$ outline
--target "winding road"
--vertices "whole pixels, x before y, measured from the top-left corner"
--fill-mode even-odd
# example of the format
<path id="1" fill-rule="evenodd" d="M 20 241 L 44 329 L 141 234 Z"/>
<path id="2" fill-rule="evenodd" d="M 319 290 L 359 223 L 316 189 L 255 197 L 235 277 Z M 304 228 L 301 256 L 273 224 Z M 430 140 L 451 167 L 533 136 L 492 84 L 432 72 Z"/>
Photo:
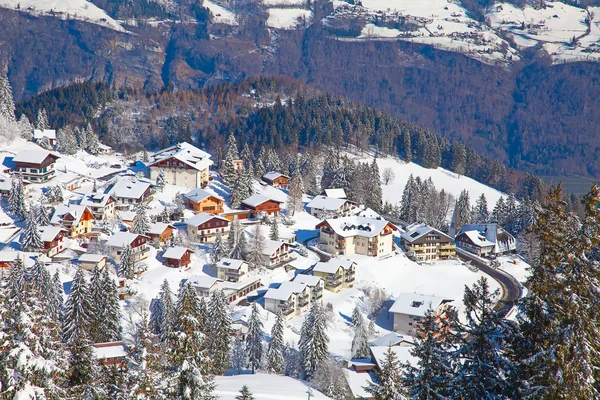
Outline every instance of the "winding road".
<path id="1" fill-rule="evenodd" d="M 499 269 L 491 267 L 488 261 L 464 250 L 457 247 L 456 251 L 459 258 L 464 261 L 469 261 L 483 272 L 498 282 L 502 289 L 502 296 L 497 305 L 498 310 L 501 312 L 502 317 L 506 317 L 513 308 L 517 300 L 519 300 L 523 295 L 523 289 L 518 280 L 511 275 Z"/>

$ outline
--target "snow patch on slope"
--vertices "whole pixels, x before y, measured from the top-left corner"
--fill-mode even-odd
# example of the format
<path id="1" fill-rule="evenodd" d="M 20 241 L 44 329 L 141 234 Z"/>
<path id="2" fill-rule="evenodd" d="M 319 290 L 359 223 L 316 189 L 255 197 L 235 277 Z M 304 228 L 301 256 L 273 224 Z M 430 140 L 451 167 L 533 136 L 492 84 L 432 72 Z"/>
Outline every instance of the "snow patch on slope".
<path id="1" fill-rule="evenodd" d="M 221 23 L 231 25 L 237 25 L 236 15 L 231 11 L 215 3 L 208 0 L 204 0 L 203 6 L 209 9 L 213 16 L 213 21 L 216 23 Z"/>
<path id="2" fill-rule="evenodd" d="M 299 8 L 269 8 L 268 11 L 269 16 L 266 23 L 268 27 L 280 29 L 292 29 L 301 24 L 302 20 L 309 22 L 312 17 L 312 11 Z"/>
<path id="3" fill-rule="evenodd" d="M 116 21 L 109 16 L 106 12 L 89 1 L 83 0 L 0 0 L 0 7 L 17 10 L 35 15 L 46 15 L 58 17 L 64 20 L 75 19 L 97 24 L 120 32 L 126 32 L 126 30 Z"/>

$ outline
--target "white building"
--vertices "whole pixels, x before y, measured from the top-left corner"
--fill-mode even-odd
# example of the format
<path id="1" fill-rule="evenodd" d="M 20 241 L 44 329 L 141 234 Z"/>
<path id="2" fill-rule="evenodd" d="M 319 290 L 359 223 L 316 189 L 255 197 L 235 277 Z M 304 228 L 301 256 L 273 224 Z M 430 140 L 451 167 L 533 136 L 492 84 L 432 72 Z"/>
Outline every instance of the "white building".
<path id="1" fill-rule="evenodd" d="M 143 179 L 133 176 L 122 175 L 118 177 L 116 183 L 110 188 L 109 192 L 117 201 L 121 205 L 136 205 L 146 200 L 150 195 L 151 188 L 152 184 L 147 179 Z"/>
<path id="2" fill-rule="evenodd" d="M 306 285 L 310 288 L 310 294 L 311 292 L 310 300 L 311 304 L 317 301 L 322 301 L 323 292 L 325 285 L 324 281 L 321 277 L 312 275 L 298 274 L 291 280 L 294 282 Z"/>
<path id="3" fill-rule="evenodd" d="M 33 138 L 35 142 L 39 142 L 41 140 L 48 140 L 48 143 L 53 146 L 56 144 L 56 130 L 50 129 L 46 129 L 42 130 L 38 129 L 34 129 L 34 131 Z"/>
<path id="4" fill-rule="evenodd" d="M 55 162 L 59 157 L 57 154 L 44 149 L 32 143 L 21 150 L 13 159 L 15 166 L 13 172 L 20 175 L 25 183 L 44 183 L 55 177 Z"/>
<path id="5" fill-rule="evenodd" d="M 306 207 L 311 215 L 320 219 L 329 217 L 346 215 L 356 207 L 355 203 L 345 199 L 323 196 L 315 196 L 311 201 L 307 203 Z"/>
<path id="6" fill-rule="evenodd" d="M 270 288 L 265 295 L 265 310 L 276 313 L 281 310 L 282 315 L 285 319 L 289 319 L 306 311 L 310 308 L 311 289 L 308 285 L 297 282 L 286 281 L 281 284 L 279 288 Z"/>
<path id="7" fill-rule="evenodd" d="M 491 255 L 496 256 L 516 252 L 517 248 L 517 241 L 512 235 L 496 223 L 489 223 L 487 224 L 471 224 L 463 225 L 455 239 L 458 246 L 470 252 L 482 257 L 486 257 Z"/>
<path id="8" fill-rule="evenodd" d="M 136 262 L 142 261 L 148 257 L 149 250 L 149 246 L 147 245 L 148 237 L 144 235 L 127 232 L 117 232 L 107 240 L 106 245 L 109 248 L 110 256 L 118 262 L 120 262 L 121 256 L 126 246 L 130 246 L 133 261 Z"/>
<path id="9" fill-rule="evenodd" d="M 209 179 L 209 169 L 213 162 L 210 158 L 210 154 L 186 142 L 183 142 L 162 150 L 154 154 L 149 164 L 150 174 L 151 179 L 156 179 L 161 171 L 163 171 L 166 183 L 174 185 L 184 186 L 190 189 L 207 186 Z"/>
<path id="10" fill-rule="evenodd" d="M 287 263 L 295 259 L 296 258 L 292 257 L 293 253 L 288 243 L 282 241 L 266 239 L 264 247 L 262 253 L 265 264 L 267 268 L 275 268 Z"/>
<path id="11" fill-rule="evenodd" d="M 247 262 L 243 260 L 227 258 L 223 258 L 216 264 L 217 274 L 217 278 L 218 278 L 224 281 L 238 282 L 244 278 L 244 276 L 248 274 L 249 267 Z"/>
<path id="12" fill-rule="evenodd" d="M 104 220 L 116 217 L 116 201 L 114 197 L 108 193 L 100 192 L 92 192 L 83 196 L 79 204 L 88 207 L 96 220 Z"/>
<path id="13" fill-rule="evenodd" d="M 214 242 L 218 234 L 221 234 L 224 241 L 227 237 L 230 227 L 230 221 L 227 219 L 216 215 L 205 213 L 200 213 L 191 218 L 187 219 L 185 223 L 187 226 L 187 232 L 191 240 L 202 243 L 210 242 Z"/>
<path id="14" fill-rule="evenodd" d="M 394 315 L 394 321 L 393 328 L 394 332 L 415 336 L 421 321 L 425 316 L 427 310 L 431 308 L 436 314 L 440 313 L 445 307 L 449 303 L 454 300 L 443 297 L 414 293 L 401 293 L 388 311 Z"/>
<path id="15" fill-rule="evenodd" d="M 324 196 L 332 198 L 345 199 L 347 198 L 345 191 L 343 188 L 332 188 L 330 189 L 324 189 L 321 195 Z"/>

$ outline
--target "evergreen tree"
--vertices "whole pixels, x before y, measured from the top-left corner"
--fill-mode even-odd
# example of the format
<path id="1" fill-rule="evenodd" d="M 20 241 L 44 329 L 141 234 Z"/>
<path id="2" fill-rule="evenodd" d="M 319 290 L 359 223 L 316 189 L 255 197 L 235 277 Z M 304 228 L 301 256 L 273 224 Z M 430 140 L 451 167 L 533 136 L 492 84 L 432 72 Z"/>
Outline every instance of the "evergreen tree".
<path id="1" fill-rule="evenodd" d="M 139 321 L 135 323 L 135 330 L 133 336 L 133 343 L 130 347 L 127 377 L 131 387 L 130 392 L 131 399 L 138 400 L 144 400 L 148 398 L 160 398 L 160 389 L 163 380 L 160 349 L 156 335 L 152 333 L 147 314 L 144 310 Z"/>
<path id="2" fill-rule="evenodd" d="M 226 244 L 226 247 L 229 251 L 229 257 L 235 259 L 245 259 L 247 252 L 246 238 L 244 230 L 240 226 L 239 220 L 233 220 L 231 226 L 231 227 Z"/>
<path id="3" fill-rule="evenodd" d="M 256 224 L 254 229 L 252 238 L 250 242 L 248 257 L 247 261 L 251 270 L 259 269 L 265 267 L 265 262 L 263 257 L 263 253 L 265 246 L 264 237 L 263 237 L 260 224 Z"/>
<path id="4" fill-rule="evenodd" d="M 483 192 L 480 197 L 476 200 L 475 207 L 473 210 L 473 214 L 474 214 L 472 219 L 474 223 L 480 224 L 489 223 L 489 214 L 488 210 L 487 201 Z"/>
<path id="5" fill-rule="evenodd" d="M 260 367 L 263 353 L 263 345 L 262 343 L 264 335 L 263 326 L 257 306 L 255 301 L 252 305 L 252 311 L 248 323 L 248 333 L 246 337 L 246 349 L 248 357 L 253 373 Z"/>
<path id="6" fill-rule="evenodd" d="M 406 128 L 403 132 L 404 157 L 407 163 L 410 163 L 412 160 L 412 154 L 411 137 L 409 132 Z"/>
<path id="7" fill-rule="evenodd" d="M 245 343 L 239 338 L 234 339 L 230 353 L 230 366 L 236 370 L 237 374 L 240 374 L 242 369 L 246 366 L 247 356 L 245 347 Z"/>
<path id="8" fill-rule="evenodd" d="M 56 147 L 57 151 L 63 154 L 70 155 L 74 155 L 77 151 L 77 141 L 74 130 L 71 126 L 67 126 L 57 131 Z"/>
<path id="9" fill-rule="evenodd" d="M 310 381 L 311 385 L 329 398 L 334 399 L 348 399 L 353 397 L 348 385 L 344 371 L 340 365 L 331 357 L 328 357 L 320 362 L 316 371 Z"/>
<path id="10" fill-rule="evenodd" d="M 8 200 L 8 205 L 9 211 L 19 217 L 24 218 L 26 214 L 25 199 L 25 192 L 22 177 L 19 175 L 12 177 L 11 184 L 11 189 Z"/>
<path id="11" fill-rule="evenodd" d="M 223 258 L 227 257 L 229 252 L 226 242 L 224 242 L 221 233 L 217 233 L 214 245 L 211 254 L 211 259 L 214 265 Z"/>
<path id="12" fill-rule="evenodd" d="M 119 276 L 123 277 L 127 279 L 135 279 L 135 263 L 133 259 L 132 250 L 130 245 L 126 245 L 123 249 L 120 260 L 118 272 L 119 272 Z"/>
<path id="13" fill-rule="evenodd" d="M 468 190 L 464 189 L 461 193 L 458 199 L 456 207 L 456 231 L 458 231 L 463 225 L 471 223 L 471 208 Z"/>
<path id="14" fill-rule="evenodd" d="M 136 218 L 134 222 L 133 231 L 135 233 L 141 234 L 145 234 L 149 231 L 150 227 L 150 223 L 149 219 L 147 215 L 147 208 L 146 203 L 140 202 L 136 209 Z"/>
<path id="15" fill-rule="evenodd" d="M 415 338 L 415 346 L 409 353 L 418 360 L 416 365 L 404 364 L 403 384 L 407 389 L 410 398 L 422 400 L 451 398 L 452 394 L 451 390 L 455 374 L 450 346 L 443 339 L 444 327 L 431 308 L 426 313 L 418 328 L 418 334 Z"/>
<path id="16" fill-rule="evenodd" d="M 182 194 L 178 191 L 174 197 L 173 202 L 175 205 L 178 214 L 181 215 L 185 209 L 185 201 Z"/>
<path id="17" fill-rule="evenodd" d="M 353 317 L 354 331 L 354 336 L 351 349 L 352 358 L 365 358 L 369 356 L 368 336 L 367 327 L 363 318 L 358 314 L 360 318 L 356 317 L 356 322 Z"/>
<path id="18" fill-rule="evenodd" d="M 159 294 L 159 301 L 161 305 L 161 318 L 158 322 L 157 320 L 155 328 L 159 328 L 158 333 L 155 329 L 155 333 L 160 334 L 161 339 L 164 340 L 168 337 L 168 335 L 172 328 L 175 315 L 175 305 L 173 301 L 173 294 L 171 290 L 167 280 L 165 279 L 162 284 Z"/>
<path id="19" fill-rule="evenodd" d="M 36 213 L 32 211 L 27 214 L 26 223 L 25 229 L 22 235 L 21 242 L 23 249 L 27 251 L 30 251 L 43 248 L 43 243 L 38 229 Z"/>
<path id="20" fill-rule="evenodd" d="M 42 108 L 38 110 L 35 128 L 39 130 L 45 130 L 50 129 L 47 113 L 46 109 Z"/>
<path id="21" fill-rule="evenodd" d="M 406 184 L 402 195 L 402 199 L 400 205 L 399 215 L 400 219 L 408 223 L 412 223 L 417 222 L 418 198 L 418 189 L 415 181 L 412 174 L 410 174 Z"/>
<path id="22" fill-rule="evenodd" d="M 270 240 L 275 240 L 275 241 L 280 239 L 279 234 L 279 225 L 278 216 L 274 215 L 272 219 L 272 223 L 270 233 Z"/>
<path id="23" fill-rule="evenodd" d="M 164 171 L 161 169 L 156 179 L 156 188 L 162 193 L 166 184 Z"/>
<path id="24" fill-rule="evenodd" d="M 36 215 L 37 223 L 38 226 L 46 226 L 50 225 L 50 220 L 48 215 L 43 205 L 44 204 L 40 204 L 36 211 L 37 211 Z"/>
<path id="25" fill-rule="evenodd" d="M 248 145 L 249 144 L 245 142 L 243 150 L 241 154 L 241 158 L 244 164 L 243 164 L 245 169 L 252 170 L 254 165 L 254 156 Z"/>
<path id="26" fill-rule="evenodd" d="M 401 367 L 396 355 L 390 346 L 385 354 L 385 358 L 382 364 L 381 369 L 377 376 L 379 384 L 368 383 L 370 384 L 364 389 L 377 400 L 399 400 L 404 399 L 404 391 L 402 383 L 402 376 Z"/>
<path id="27" fill-rule="evenodd" d="M 452 163 L 451 170 L 460 176 L 465 174 L 466 170 L 466 154 L 465 149 L 462 143 L 457 141 L 452 142 Z"/>
<path id="28" fill-rule="evenodd" d="M 237 400 L 255 400 L 255 398 L 252 394 L 249 389 L 245 384 L 240 391 L 240 394 L 234 398 Z"/>
<path id="29" fill-rule="evenodd" d="M 374 158 L 370 168 L 368 176 L 365 182 L 363 183 L 366 187 L 366 194 L 365 205 L 370 208 L 377 212 L 380 212 L 382 207 L 382 197 L 381 180 L 378 166 L 375 158 Z"/>
<path id="30" fill-rule="evenodd" d="M 269 371 L 277 374 L 281 373 L 282 367 L 284 361 L 282 352 L 284 344 L 283 339 L 283 318 L 280 310 L 277 311 L 275 323 L 272 328 L 267 351 L 267 367 Z"/>
<path id="31" fill-rule="evenodd" d="M 318 302 L 314 302 L 302 325 L 299 344 L 301 364 L 304 370 L 304 375 L 308 377 L 312 376 L 318 367 L 320 362 L 324 360 L 328 355 L 328 347 L 329 339 L 326 332 L 327 328 L 327 321 L 322 308 Z"/>
<path id="32" fill-rule="evenodd" d="M 208 324 L 207 343 L 207 347 L 210 349 L 213 369 L 213 373 L 217 375 L 224 375 L 230 363 L 229 354 L 231 331 L 231 319 L 227 310 L 227 301 L 223 291 L 216 291 L 212 293 L 208 308 L 208 316 L 207 320 Z"/>
<path id="33" fill-rule="evenodd" d="M 6 75 L 0 75 L 0 117 L 10 123 L 16 122 L 15 110 L 15 106 L 12 92 L 12 88 L 8 79 Z"/>
<path id="34" fill-rule="evenodd" d="M 99 342 L 107 342 L 119 340 L 121 337 L 121 327 L 120 323 L 121 313 L 117 285 L 110 275 L 106 267 L 102 270 L 101 283 L 102 292 L 104 295 L 101 302 L 97 303 L 103 311 L 102 313 L 103 319 L 98 321 L 99 331 Z M 95 306 L 96 311 L 99 306 Z"/>
<path id="35" fill-rule="evenodd" d="M 80 267 L 77 271 L 73 279 L 71 287 L 71 292 L 65 304 L 63 324 L 63 341 L 69 345 L 73 344 L 84 352 L 88 338 L 88 333 L 90 330 L 90 325 L 93 320 L 93 306 L 90 301 L 90 297 L 87 285 L 83 274 L 83 270 Z"/>
<path id="36" fill-rule="evenodd" d="M 69 384 L 76 393 L 82 393 L 86 390 L 86 386 L 90 385 L 95 382 L 99 374 L 98 368 L 95 364 L 95 357 L 91 345 L 84 332 L 82 336 L 74 336 L 72 340 L 69 344 L 70 355 L 69 362 L 68 380 Z"/>
<path id="37" fill-rule="evenodd" d="M 506 218 L 506 209 L 504 199 L 503 197 L 500 197 L 497 202 L 492 212 L 491 219 L 491 221 L 496 222 L 501 225 L 505 224 Z"/>
<path id="38" fill-rule="evenodd" d="M 47 303 L 48 313 L 54 321 L 61 321 L 63 308 L 64 298 L 63 286 L 57 269 L 52 279 L 51 289 L 47 293 Z"/>
<path id="39" fill-rule="evenodd" d="M 234 184 L 237 175 L 234 162 L 235 160 L 239 159 L 238 151 L 237 146 L 237 142 L 232 132 L 228 138 L 227 149 L 224 161 L 223 163 L 222 176 L 225 183 L 230 186 Z"/>
<path id="40" fill-rule="evenodd" d="M 85 150 L 89 153 L 93 155 L 97 155 L 100 151 L 100 143 L 97 136 L 93 130 L 92 126 L 88 122 L 85 132 L 86 137 L 85 142 L 86 140 L 86 146 Z"/>
<path id="41" fill-rule="evenodd" d="M 277 153 L 274 149 L 271 148 L 267 150 L 267 155 L 265 167 L 266 167 L 267 172 L 275 171 L 276 172 L 280 171 L 282 167 L 281 166 L 281 162 L 279 157 Z"/>

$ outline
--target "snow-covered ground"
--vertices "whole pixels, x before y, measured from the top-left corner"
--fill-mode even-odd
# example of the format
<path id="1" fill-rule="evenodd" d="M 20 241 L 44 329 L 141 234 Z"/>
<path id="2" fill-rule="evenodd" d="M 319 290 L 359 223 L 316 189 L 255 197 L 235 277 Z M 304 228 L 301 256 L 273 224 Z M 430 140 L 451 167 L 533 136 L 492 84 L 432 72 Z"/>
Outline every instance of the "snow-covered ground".
<path id="1" fill-rule="evenodd" d="M 300 8 L 268 8 L 268 18 L 266 23 L 270 28 L 285 29 L 292 29 L 303 21 L 310 22 L 312 15 L 312 11 Z"/>
<path id="2" fill-rule="evenodd" d="M 106 12 L 89 1 L 85 0 L 0 0 L 0 7 L 14 9 L 36 15 L 49 15 L 65 19 L 76 19 L 100 25 L 121 32 L 125 32 L 125 30 L 119 23 L 109 16 Z"/>
<path id="3" fill-rule="evenodd" d="M 231 11 L 209 0 L 204 0 L 203 5 L 204 7 L 208 8 L 213 16 L 213 21 L 217 23 L 221 23 L 231 25 L 237 25 L 237 20 L 235 14 Z"/>
<path id="4" fill-rule="evenodd" d="M 250 374 L 231 376 L 219 376 L 215 378 L 216 388 L 214 394 L 218 395 L 221 400 L 233 400 L 235 399 L 243 385 L 247 386 L 257 400 L 305 400 L 308 396 L 307 392 L 309 388 L 304 382 L 285 376 L 261 373 Z M 311 399 L 320 400 L 331 399 L 314 389 L 311 389 L 312 393 Z"/>

